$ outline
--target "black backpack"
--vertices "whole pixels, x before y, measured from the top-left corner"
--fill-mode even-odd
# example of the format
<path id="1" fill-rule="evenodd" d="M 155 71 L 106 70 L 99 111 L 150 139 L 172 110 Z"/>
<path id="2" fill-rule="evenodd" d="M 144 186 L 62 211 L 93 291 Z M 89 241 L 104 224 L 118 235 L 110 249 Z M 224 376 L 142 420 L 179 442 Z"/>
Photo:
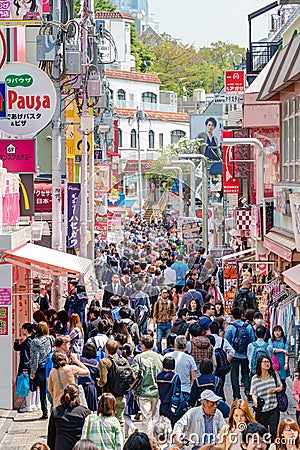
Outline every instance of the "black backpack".
<path id="1" fill-rule="evenodd" d="M 229 373 L 231 369 L 231 365 L 227 358 L 227 355 L 223 348 L 224 343 L 224 339 L 223 337 L 221 347 L 215 349 L 215 354 L 217 365 L 217 367 L 215 373 L 218 377 L 223 378 Z"/>
<path id="2" fill-rule="evenodd" d="M 238 307 L 244 312 L 246 310 L 251 308 L 251 302 L 250 298 L 249 293 L 248 291 L 242 289 L 238 294 L 237 299 L 238 303 Z"/>
<path id="3" fill-rule="evenodd" d="M 114 359 L 113 357 L 109 357 L 112 363 L 112 365 L 108 372 L 107 383 L 107 391 L 111 393 L 116 397 L 120 397 L 125 395 L 129 392 L 130 388 L 134 381 L 134 378 L 132 370 L 127 361 L 123 358 Z"/>

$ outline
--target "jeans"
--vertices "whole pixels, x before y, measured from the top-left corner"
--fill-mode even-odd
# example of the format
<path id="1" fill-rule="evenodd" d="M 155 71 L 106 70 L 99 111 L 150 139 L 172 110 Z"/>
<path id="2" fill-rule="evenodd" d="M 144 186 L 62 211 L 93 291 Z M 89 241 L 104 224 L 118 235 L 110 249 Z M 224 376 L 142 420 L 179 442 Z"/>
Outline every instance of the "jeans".
<path id="1" fill-rule="evenodd" d="M 247 395 L 250 391 L 250 384 L 249 367 L 249 363 L 248 358 L 242 359 L 234 357 L 231 362 L 231 370 L 230 374 L 233 393 L 233 399 L 237 398 L 240 399 L 241 397 L 239 382 L 239 368 L 241 365 L 241 374 L 244 385 L 244 391 Z"/>
<path id="2" fill-rule="evenodd" d="M 48 416 L 47 402 L 46 397 L 46 369 L 45 367 L 41 367 L 39 366 L 36 373 L 37 383 L 37 384 L 40 388 L 40 397 L 42 412 L 44 416 Z"/>
<path id="3" fill-rule="evenodd" d="M 144 331 L 147 331 L 148 327 L 148 319 L 144 322 L 145 323 L 139 326 L 139 332 L 141 336 Z"/>
<path id="4" fill-rule="evenodd" d="M 157 322 L 157 347 L 159 352 L 161 353 L 162 351 L 161 345 L 162 339 L 163 337 L 167 338 L 171 332 L 172 325 L 171 321 L 167 322 Z"/>

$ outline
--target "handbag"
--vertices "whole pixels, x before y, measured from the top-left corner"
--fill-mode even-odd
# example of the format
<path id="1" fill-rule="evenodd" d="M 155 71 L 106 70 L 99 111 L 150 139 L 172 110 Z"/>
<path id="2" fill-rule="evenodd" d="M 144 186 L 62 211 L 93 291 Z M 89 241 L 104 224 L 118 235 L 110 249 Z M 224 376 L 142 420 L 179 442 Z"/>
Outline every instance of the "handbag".
<path id="1" fill-rule="evenodd" d="M 272 356 L 272 366 L 274 371 L 278 371 L 280 367 L 280 364 L 278 359 L 275 353 L 273 353 Z"/>
<path id="2" fill-rule="evenodd" d="M 28 395 L 29 389 L 29 375 L 27 374 L 22 373 L 17 377 L 16 390 L 16 395 L 20 397 L 25 397 Z"/>
<path id="3" fill-rule="evenodd" d="M 286 412 L 288 408 L 288 398 L 284 389 L 283 387 L 283 389 L 281 392 L 277 392 L 276 395 L 278 404 L 278 408 L 280 412 Z M 274 378 L 276 387 L 278 387 L 278 382 L 276 374 L 275 374 Z"/>

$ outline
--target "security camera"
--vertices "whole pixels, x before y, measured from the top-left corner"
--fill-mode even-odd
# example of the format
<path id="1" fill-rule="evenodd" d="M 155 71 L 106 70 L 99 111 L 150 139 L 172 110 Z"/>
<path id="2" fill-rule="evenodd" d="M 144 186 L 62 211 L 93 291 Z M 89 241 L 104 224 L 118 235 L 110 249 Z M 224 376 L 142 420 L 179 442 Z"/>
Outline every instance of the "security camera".
<path id="1" fill-rule="evenodd" d="M 46 138 L 47 141 L 52 141 L 52 136 L 51 135 L 47 135 Z"/>

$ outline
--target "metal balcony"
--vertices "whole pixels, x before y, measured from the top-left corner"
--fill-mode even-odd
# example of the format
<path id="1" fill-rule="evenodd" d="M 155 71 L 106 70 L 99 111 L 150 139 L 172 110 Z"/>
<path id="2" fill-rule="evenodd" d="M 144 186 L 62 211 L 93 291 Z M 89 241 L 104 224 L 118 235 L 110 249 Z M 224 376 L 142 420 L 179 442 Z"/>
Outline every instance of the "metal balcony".
<path id="1" fill-rule="evenodd" d="M 250 51 L 247 51 L 246 58 L 246 67 L 248 75 L 258 75 L 267 64 L 276 52 L 281 44 L 282 43 L 282 39 L 275 42 L 252 42 L 250 47 Z"/>

